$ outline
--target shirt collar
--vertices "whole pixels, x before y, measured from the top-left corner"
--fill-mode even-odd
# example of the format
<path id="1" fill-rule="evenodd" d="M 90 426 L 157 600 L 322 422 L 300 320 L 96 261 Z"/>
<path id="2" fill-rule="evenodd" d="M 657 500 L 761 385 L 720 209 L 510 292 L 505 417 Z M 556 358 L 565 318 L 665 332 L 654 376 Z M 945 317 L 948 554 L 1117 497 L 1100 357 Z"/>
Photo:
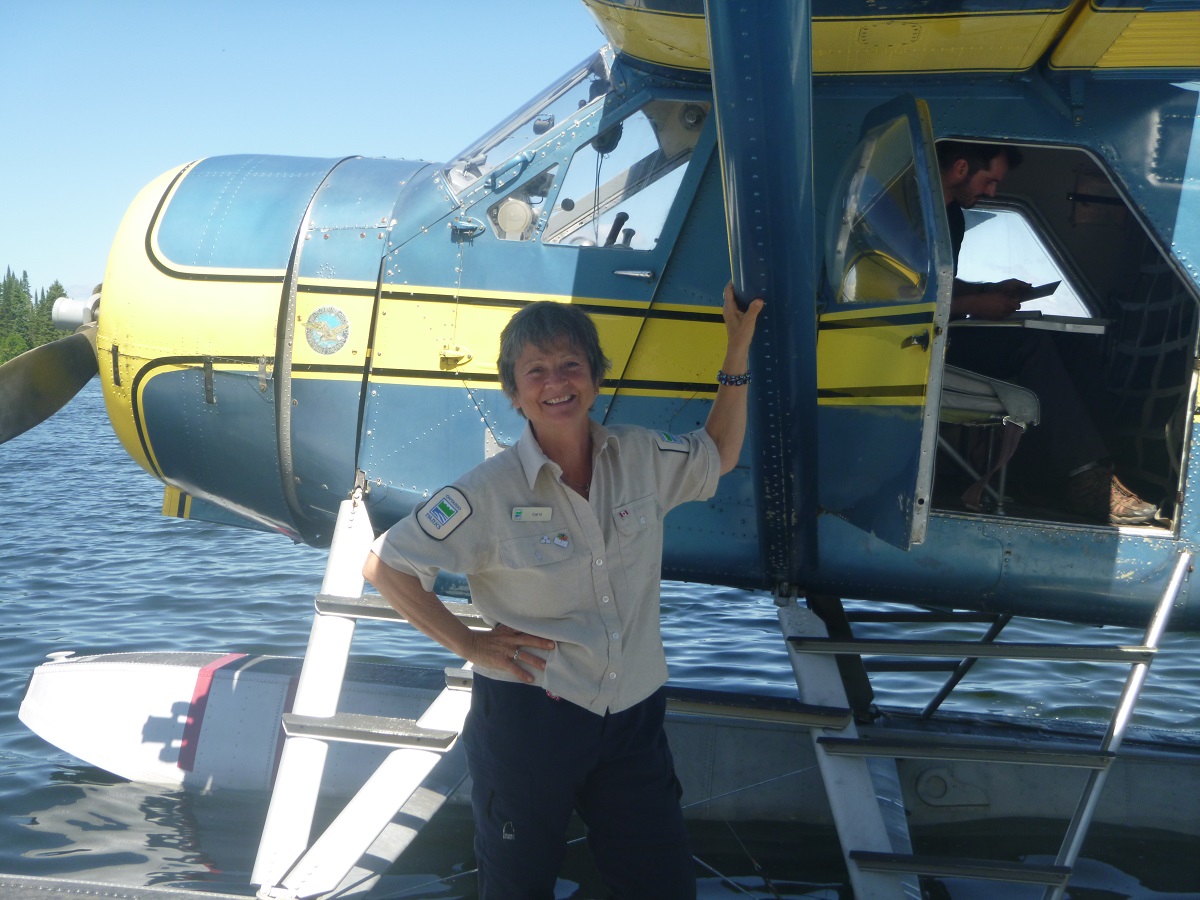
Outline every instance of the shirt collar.
<path id="1" fill-rule="evenodd" d="M 561 468 L 544 454 L 534 435 L 530 423 L 526 421 L 524 430 L 516 445 L 516 451 L 530 489 L 534 488 L 538 476 L 543 466 L 550 466 L 556 477 L 561 474 Z M 593 420 L 589 420 L 589 429 L 596 459 L 610 444 L 615 450 L 619 448 L 619 441 L 616 434 Z"/>

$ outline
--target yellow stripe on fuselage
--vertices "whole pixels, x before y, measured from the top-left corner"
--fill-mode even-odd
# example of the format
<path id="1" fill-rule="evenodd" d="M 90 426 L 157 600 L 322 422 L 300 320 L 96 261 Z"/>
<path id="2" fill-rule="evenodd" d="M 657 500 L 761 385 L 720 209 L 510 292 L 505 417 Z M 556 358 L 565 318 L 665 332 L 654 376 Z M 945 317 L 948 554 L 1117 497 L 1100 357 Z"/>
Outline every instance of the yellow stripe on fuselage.
<path id="1" fill-rule="evenodd" d="M 935 303 L 921 303 L 863 309 L 836 310 L 821 316 L 817 350 L 818 404 L 828 406 L 923 406 L 925 401 L 929 374 L 929 353 L 915 346 L 904 347 L 907 340 L 924 333 L 931 341 Z M 917 321 L 893 322 L 896 317 L 916 317 Z"/>
<path id="2" fill-rule="evenodd" d="M 373 380 L 411 380 L 420 372 L 451 371 L 467 382 L 498 389 L 496 360 L 499 352 L 499 334 L 517 309 L 537 299 L 585 305 L 599 331 L 601 343 L 613 364 L 608 379 L 623 381 L 622 391 L 639 392 L 657 396 L 690 396 L 696 389 L 681 390 L 652 386 L 665 384 L 701 386 L 702 391 L 715 390 L 715 376 L 724 352 L 725 330 L 717 308 L 671 304 L 648 304 L 629 301 L 480 291 L 448 293 L 445 289 L 406 287 L 403 298 L 386 291 L 381 306 L 374 345 Z M 459 353 L 466 362 L 451 364 Z"/>

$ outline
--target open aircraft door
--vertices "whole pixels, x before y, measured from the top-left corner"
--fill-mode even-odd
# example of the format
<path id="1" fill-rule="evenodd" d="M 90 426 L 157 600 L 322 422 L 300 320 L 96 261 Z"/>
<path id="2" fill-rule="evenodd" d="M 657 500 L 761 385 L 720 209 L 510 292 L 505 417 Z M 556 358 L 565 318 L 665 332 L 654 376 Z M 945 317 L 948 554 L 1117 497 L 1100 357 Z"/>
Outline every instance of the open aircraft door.
<path id="1" fill-rule="evenodd" d="M 930 503 L 945 341 L 953 277 L 951 249 L 928 110 L 924 102 L 905 95 L 875 109 L 864 122 L 863 137 L 851 156 L 832 198 L 826 223 L 825 292 L 819 307 L 817 352 L 819 495 L 820 507 L 904 550 L 924 540 Z"/>

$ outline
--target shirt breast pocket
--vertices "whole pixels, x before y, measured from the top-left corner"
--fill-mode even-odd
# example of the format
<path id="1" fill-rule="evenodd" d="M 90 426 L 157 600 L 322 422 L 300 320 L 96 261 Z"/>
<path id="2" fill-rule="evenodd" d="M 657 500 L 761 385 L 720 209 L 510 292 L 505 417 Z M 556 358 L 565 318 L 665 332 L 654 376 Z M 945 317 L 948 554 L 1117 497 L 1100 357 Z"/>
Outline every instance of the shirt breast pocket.
<path id="1" fill-rule="evenodd" d="M 623 567 L 636 573 L 642 572 L 642 567 L 647 566 L 656 573 L 661 563 L 661 514 L 656 495 L 650 495 L 613 508 L 612 517 L 617 536 Z"/>
<path id="2" fill-rule="evenodd" d="M 613 521 L 623 544 L 625 539 L 635 537 L 640 533 L 657 525 L 660 517 L 656 495 L 650 495 L 619 506 L 612 510 Z"/>

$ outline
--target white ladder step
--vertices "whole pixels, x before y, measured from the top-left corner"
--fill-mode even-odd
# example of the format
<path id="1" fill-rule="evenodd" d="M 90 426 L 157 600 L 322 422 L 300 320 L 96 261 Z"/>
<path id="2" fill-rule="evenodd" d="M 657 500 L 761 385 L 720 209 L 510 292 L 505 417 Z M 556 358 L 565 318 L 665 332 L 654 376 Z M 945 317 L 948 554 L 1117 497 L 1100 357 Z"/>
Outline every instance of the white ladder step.
<path id="1" fill-rule="evenodd" d="M 287 737 L 308 737 L 322 740 L 441 751 L 446 750 L 458 736 L 458 732 L 424 728 L 411 719 L 340 713 L 326 718 L 285 713 L 282 719 Z"/>
<path id="2" fill-rule="evenodd" d="M 1030 864 L 1016 862 L 934 856 L 881 853 L 866 851 L 851 851 L 849 855 L 863 870 L 886 872 L 898 872 L 945 877 L 956 877 L 1058 887 L 1065 886 L 1071 874 L 1070 866 Z"/>
<path id="3" fill-rule="evenodd" d="M 840 755 L 957 761 L 990 762 L 1092 769 L 1106 769 L 1116 757 L 1116 753 L 1093 750 L 1076 749 L 1019 739 L 964 740 L 884 738 L 866 737 L 855 739 L 822 736 L 817 739 L 827 752 Z"/>
<path id="4" fill-rule="evenodd" d="M 466 775 L 465 752 L 457 743 L 446 752 L 423 748 L 402 747 L 393 750 L 336 818 L 291 869 L 275 894 L 265 892 L 259 895 L 291 898 L 327 896 L 356 868 L 372 870 L 372 879 L 407 846 L 421 825 L 431 817 Z M 470 697 L 460 690 L 444 689 L 415 724 L 425 730 L 451 734 L 462 728 L 470 703 Z M 416 821 L 410 817 L 396 821 L 396 812 L 408 808 L 419 814 Z M 368 858 L 372 850 L 390 855 L 391 859 Z"/>
<path id="5" fill-rule="evenodd" d="M 315 597 L 316 610 L 322 614 L 347 618 L 398 621 L 406 621 L 404 617 L 386 602 L 383 597 L 377 594 L 366 594 L 354 597 L 341 596 L 319 593 Z M 482 628 L 489 628 L 472 603 L 464 602 L 443 602 L 446 608 L 469 627 Z"/>

